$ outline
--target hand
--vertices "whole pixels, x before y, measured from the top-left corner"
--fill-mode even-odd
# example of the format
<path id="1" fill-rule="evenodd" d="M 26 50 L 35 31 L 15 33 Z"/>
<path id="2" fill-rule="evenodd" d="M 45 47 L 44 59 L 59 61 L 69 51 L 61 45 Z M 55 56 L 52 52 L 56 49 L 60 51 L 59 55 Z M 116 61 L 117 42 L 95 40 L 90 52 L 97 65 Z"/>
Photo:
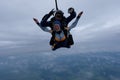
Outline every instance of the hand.
<path id="1" fill-rule="evenodd" d="M 53 31 L 54 30 L 50 30 L 51 35 Z"/>
<path id="2" fill-rule="evenodd" d="M 65 28 L 68 32 L 69 28 L 69 27 L 65 27 Z"/>
<path id="3" fill-rule="evenodd" d="M 39 23 L 38 19 L 34 18 L 32 19 L 36 22 L 35 23 L 39 25 Z"/>
<path id="4" fill-rule="evenodd" d="M 68 9 L 68 13 L 70 13 L 70 14 L 74 12 L 74 7 L 73 9 L 72 7 Z"/>
<path id="5" fill-rule="evenodd" d="M 83 13 L 83 11 L 82 11 L 78 14 L 77 18 L 80 18 Z"/>
<path id="6" fill-rule="evenodd" d="M 54 10 L 53 8 L 49 13 L 51 15 L 53 15 L 55 11 Z"/>
<path id="7" fill-rule="evenodd" d="M 83 14 L 83 11 L 82 11 L 78 14 L 81 15 Z"/>

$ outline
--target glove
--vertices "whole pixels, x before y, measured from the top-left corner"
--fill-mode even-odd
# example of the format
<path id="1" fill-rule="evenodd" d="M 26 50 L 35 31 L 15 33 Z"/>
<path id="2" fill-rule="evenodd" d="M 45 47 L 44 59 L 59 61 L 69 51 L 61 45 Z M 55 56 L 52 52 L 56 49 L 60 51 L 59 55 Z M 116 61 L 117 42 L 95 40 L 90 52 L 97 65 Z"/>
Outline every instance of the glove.
<path id="1" fill-rule="evenodd" d="M 49 15 L 53 15 L 55 11 L 54 10 L 53 8 L 49 13 Z"/>
<path id="2" fill-rule="evenodd" d="M 68 13 L 72 14 L 74 12 L 74 8 L 70 7 L 68 10 Z"/>

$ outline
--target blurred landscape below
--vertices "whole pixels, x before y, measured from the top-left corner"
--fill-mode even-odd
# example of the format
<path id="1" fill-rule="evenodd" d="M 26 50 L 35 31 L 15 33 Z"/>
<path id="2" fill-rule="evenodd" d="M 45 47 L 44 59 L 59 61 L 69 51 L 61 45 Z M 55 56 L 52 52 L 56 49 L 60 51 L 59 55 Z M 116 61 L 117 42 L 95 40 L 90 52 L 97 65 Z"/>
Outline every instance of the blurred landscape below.
<path id="1" fill-rule="evenodd" d="M 33 53 L 28 53 L 10 54 L 4 54 L 0 56 L 0 80 L 120 80 L 120 53 L 118 52 L 102 52 L 78 53 L 58 53 L 52 52 L 54 53 L 47 51 L 49 52 Z"/>

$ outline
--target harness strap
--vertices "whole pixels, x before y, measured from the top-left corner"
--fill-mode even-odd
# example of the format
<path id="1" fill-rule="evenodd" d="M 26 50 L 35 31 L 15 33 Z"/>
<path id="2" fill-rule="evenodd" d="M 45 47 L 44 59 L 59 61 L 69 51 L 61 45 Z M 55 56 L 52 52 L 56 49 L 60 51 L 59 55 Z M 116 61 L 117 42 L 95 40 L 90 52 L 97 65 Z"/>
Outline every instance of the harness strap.
<path id="1" fill-rule="evenodd" d="M 66 38 L 66 36 L 65 36 L 60 39 L 56 37 L 55 36 L 55 41 L 60 42 L 65 40 Z"/>

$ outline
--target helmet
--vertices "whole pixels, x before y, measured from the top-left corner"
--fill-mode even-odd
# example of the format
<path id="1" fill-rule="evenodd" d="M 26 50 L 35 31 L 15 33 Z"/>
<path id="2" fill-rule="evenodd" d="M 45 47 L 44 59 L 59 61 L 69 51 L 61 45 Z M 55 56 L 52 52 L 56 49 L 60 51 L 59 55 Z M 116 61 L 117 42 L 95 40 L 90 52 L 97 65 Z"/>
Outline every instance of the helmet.
<path id="1" fill-rule="evenodd" d="M 54 26 L 56 24 L 58 24 L 60 27 L 61 25 L 60 21 L 57 20 L 53 22 Z"/>
<path id="2" fill-rule="evenodd" d="M 57 10 L 59 11 L 56 11 L 55 15 L 59 14 L 60 16 L 61 14 L 62 18 L 64 13 L 60 10 Z"/>
<path id="3" fill-rule="evenodd" d="M 56 14 L 60 14 L 63 15 L 64 13 L 60 10 L 58 10 L 57 9 Z"/>

